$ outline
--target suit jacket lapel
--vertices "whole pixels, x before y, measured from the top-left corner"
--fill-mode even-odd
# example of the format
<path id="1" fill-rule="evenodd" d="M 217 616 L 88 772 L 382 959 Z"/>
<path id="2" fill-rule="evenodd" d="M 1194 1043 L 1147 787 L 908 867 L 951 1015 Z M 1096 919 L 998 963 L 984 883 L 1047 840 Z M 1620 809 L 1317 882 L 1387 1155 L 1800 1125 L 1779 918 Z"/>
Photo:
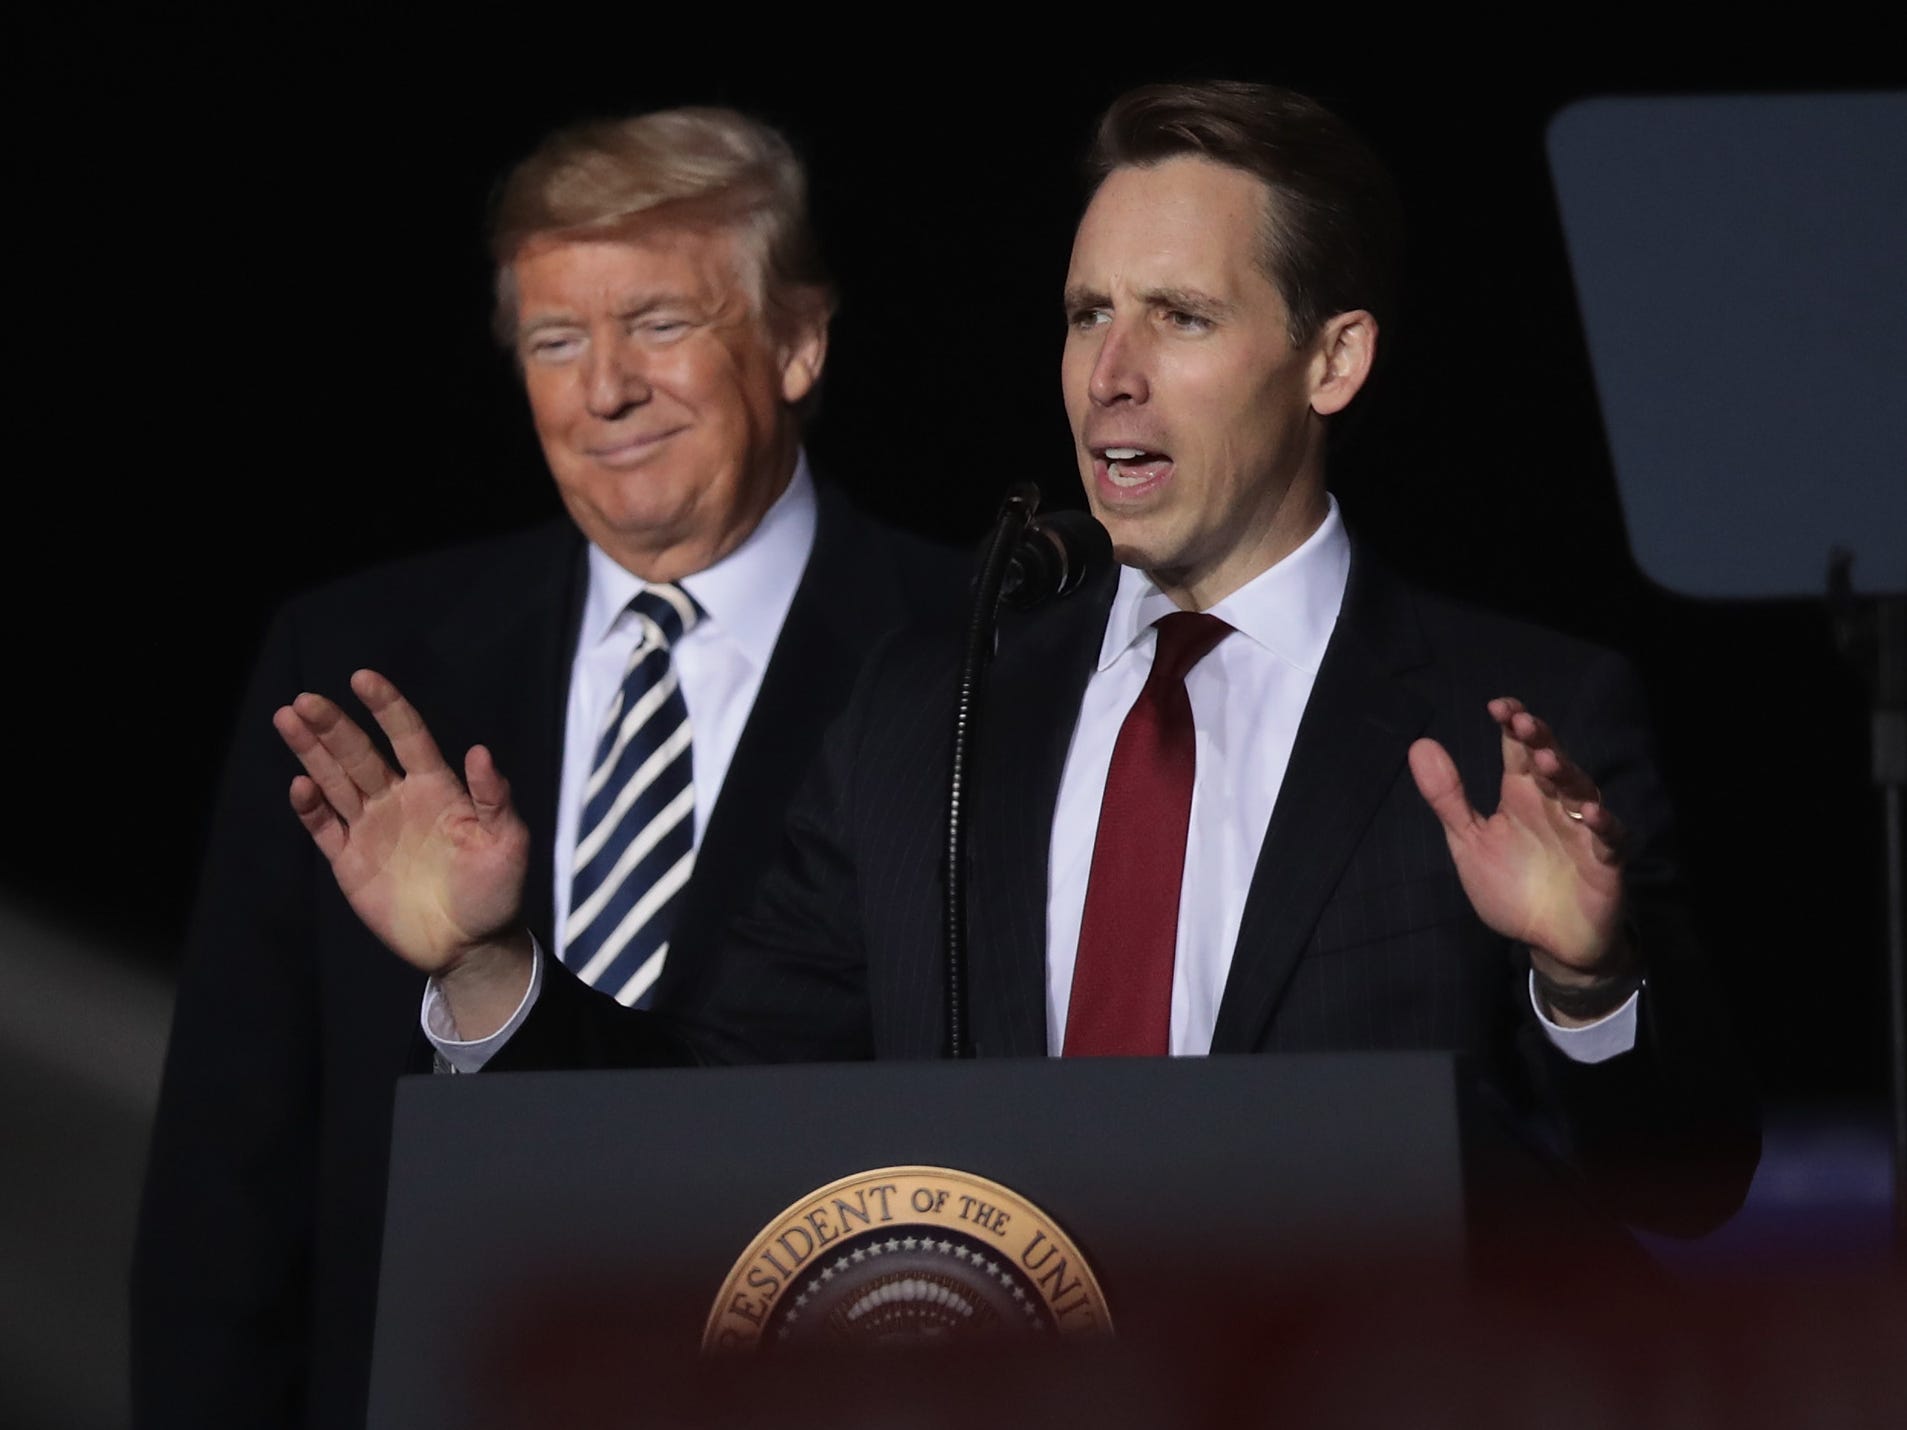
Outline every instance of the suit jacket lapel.
<path id="1" fill-rule="evenodd" d="M 1081 590 L 1045 608 L 1025 614 L 1004 612 L 982 711 L 982 737 L 971 780 L 975 814 L 970 834 L 969 985 L 976 1052 L 986 1056 L 1037 1056 L 1046 1053 L 1046 920 L 1049 858 L 1055 803 L 1083 692 L 1097 661 L 1118 572 L 1110 565 Z"/>
<path id="2" fill-rule="evenodd" d="M 442 727 L 437 729 L 445 758 L 460 771 L 463 750 L 474 742 L 488 745 L 511 786 L 518 811 L 530 830 L 533 851 L 524 894 L 524 913 L 534 932 L 547 943 L 553 929 L 553 846 L 570 671 L 586 582 L 583 542 L 568 522 L 561 522 L 524 549 L 522 558 L 464 593 L 432 638 L 443 665 Z"/>
<path id="3" fill-rule="evenodd" d="M 1256 866 L 1213 1036 L 1213 1053 L 1253 1051 L 1260 1045 L 1287 981 L 1332 889 L 1376 809 L 1403 768 L 1408 747 L 1428 722 L 1429 706 L 1396 675 L 1425 661 L 1426 652 L 1406 588 L 1356 546 L 1344 605 L 1303 715 L 1286 774 Z"/>
<path id="4" fill-rule="evenodd" d="M 780 844 L 784 812 L 807 771 L 807 761 L 790 759 L 790 751 L 811 751 L 840 703 L 816 694 L 835 691 L 844 700 L 880 623 L 868 620 L 868 610 L 890 611 L 901 597 L 888 586 L 886 573 L 862 559 L 872 527 L 833 487 L 817 482 L 816 540 L 705 830 L 671 938 L 671 952 L 658 985 L 657 1002 L 662 1002 L 707 964 L 709 949 Z"/>

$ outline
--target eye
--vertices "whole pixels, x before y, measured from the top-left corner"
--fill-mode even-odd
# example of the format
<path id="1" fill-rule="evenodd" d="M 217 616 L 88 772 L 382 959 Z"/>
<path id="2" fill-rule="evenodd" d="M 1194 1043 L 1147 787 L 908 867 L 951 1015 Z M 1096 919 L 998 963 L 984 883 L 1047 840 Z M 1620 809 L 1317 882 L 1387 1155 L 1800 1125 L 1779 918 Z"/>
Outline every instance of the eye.
<path id="1" fill-rule="evenodd" d="M 581 339 L 574 334 L 544 333 L 531 338 L 526 345 L 526 355 L 537 362 L 560 362 L 573 358 L 581 349 Z"/>
<path id="2" fill-rule="evenodd" d="M 1163 316 L 1167 325 L 1177 331 L 1189 334 L 1203 333 L 1211 330 L 1212 322 L 1207 317 L 1180 309 L 1168 309 Z"/>
<path id="3" fill-rule="evenodd" d="M 1101 326 L 1110 320 L 1109 311 L 1102 307 L 1083 307 L 1067 311 L 1066 319 L 1070 329 L 1083 332 Z"/>
<path id="4" fill-rule="evenodd" d="M 687 320 L 676 317 L 652 317 L 641 320 L 634 327 L 634 331 L 646 339 L 664 342 L 673 341 L 687 332 L 691 325 Z"/>

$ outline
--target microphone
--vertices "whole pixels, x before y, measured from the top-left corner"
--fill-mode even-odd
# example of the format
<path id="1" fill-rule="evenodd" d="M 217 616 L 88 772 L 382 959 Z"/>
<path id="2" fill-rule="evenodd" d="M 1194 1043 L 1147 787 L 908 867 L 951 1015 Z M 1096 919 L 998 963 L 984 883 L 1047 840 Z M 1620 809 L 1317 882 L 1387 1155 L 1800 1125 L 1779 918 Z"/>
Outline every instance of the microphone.
<path id="1" fill-rule="evenodd" d="M 1102 525 L 1086 511 L 1061 510 L 1029 518 L 1008 560 L 1001 586 L 1000 602 L 1021 611 L 1050 599 L 1065 596 L 1080 586 L 1087 574 L 1112 559 L 1110 536 Z"/>
<path id="2" fill-rule="evenodd" d="M 998 608 L 1004 604 L 1023 610 L 1077 589 L 1092 568 L 1111 559 L 1110 535 L 1089 513 L 1066 510 L 1039 516 L 1039 487 L 1026 481 L 1009 490 L 985 547 L 975 586 L 955 703 L 949 772 L 942 887 L 944 928 L 945 1055 L 958 1060 L 974 1056 L 967 1015 L 966 888 L 966 787 L 986 685 L 985 677 L 994 652 Z"/>

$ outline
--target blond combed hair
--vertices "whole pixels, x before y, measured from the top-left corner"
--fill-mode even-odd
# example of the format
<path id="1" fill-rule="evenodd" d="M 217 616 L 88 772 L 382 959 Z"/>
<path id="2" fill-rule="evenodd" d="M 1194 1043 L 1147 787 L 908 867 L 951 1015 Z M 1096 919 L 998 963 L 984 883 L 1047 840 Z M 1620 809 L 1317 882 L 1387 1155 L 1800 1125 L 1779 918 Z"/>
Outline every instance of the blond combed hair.
<path id="1" fill-rule="evenodd" d="M 788 140 L 770 125 L 735 110 L 717 107 L 683 107 L 616 119 L 587 121 L 556 131 L 510 171 L 499 188 L 492 211 L 490 245 L 497 272 L 496 328 L 500 341 L 514 347 L 517 313 L 511 263 L 533 239 L 612 239 L 644 222 L 658 219 L 724 227 L 736 234 L 757 311 L 775 332 L 832 315 L 834 290 L 809 221 L 806 172 Z"/>

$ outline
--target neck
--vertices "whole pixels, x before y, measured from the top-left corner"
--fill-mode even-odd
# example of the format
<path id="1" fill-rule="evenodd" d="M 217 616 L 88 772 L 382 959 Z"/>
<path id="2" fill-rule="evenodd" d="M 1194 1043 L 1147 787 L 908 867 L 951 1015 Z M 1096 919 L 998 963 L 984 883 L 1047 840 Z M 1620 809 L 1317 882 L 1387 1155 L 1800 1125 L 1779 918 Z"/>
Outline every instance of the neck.
<path id="1" fill-rule="evenodd" d="M 773 506 L 787 490 L 796 469 L 796 449 L 791 445 L 773 483 L 750 482 L 746 500 L 727 513 L 727 518 L 719 527 L 694 523 L 685 533 L 656 533 L 654 543 L 598 542 L 618 564 L 648 583 L 676 582 L 714 566 L 747 541 Z"/>
<path id="2" fill-rule="evenodd" d="M 1294 482 L 1252 536 L 1212 563 L 1178 569 L 1148 569 L 1147 576 L 1184 611 L 1205 611 L 1294 553 L 1319 529 L 1329 512 L 1329 498 L 1321 482 Z"/>

